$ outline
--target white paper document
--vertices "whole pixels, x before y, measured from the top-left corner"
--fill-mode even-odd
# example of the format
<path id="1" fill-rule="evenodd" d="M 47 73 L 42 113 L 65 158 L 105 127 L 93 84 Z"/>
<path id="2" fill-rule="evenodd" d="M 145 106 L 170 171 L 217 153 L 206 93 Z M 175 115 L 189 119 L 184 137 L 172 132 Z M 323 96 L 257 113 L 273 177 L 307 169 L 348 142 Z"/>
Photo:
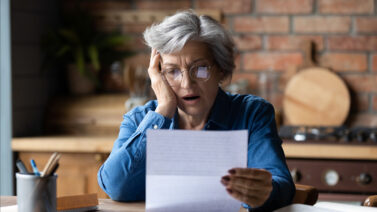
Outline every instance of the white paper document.
<path id="1" fill-rule="evenodd" d="M 248 134 L 247 130 L 233 131 L 200 131 L 178 130 L 149 130 L 147 133 L 146 203 L 146 212 L 197 212 L 201 211 L 232 212 L 237 212 L 241 206 L 241 202 L 236 200 L 227 193 L 225 188 L 220 181 L 222 176 L 227 175 L 229 169 L 236 167 L 247 167 L 247 140 Z"/>

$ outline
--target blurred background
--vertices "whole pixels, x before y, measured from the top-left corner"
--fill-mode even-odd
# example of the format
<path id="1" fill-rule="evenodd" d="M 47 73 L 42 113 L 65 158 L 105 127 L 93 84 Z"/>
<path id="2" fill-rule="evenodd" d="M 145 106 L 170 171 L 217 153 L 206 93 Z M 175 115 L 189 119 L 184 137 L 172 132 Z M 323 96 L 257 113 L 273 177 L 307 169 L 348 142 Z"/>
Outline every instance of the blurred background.
<path id="1" fill-rule="evenodd" d="M 150 51 L 143 42 L 142 33 L 146 27 L 179 10 L 193 9 L 200 14 L 208 14 L 218 20 L 232 35 L 237 46 L 236 67 L 232 80 L 222 86 L 230 92 L 248 93 L 264 97 L 274 105 L 279 129 L 285 144 L 284 148 L 292 175 L 297 183 L 315 185 L 321 192 L 321 199 L 338 201 L 359 202 L 366 196 L 377 192 L 377 1 L 372 0 L 102 0 L 26 1 L 18 0 L 1 0 L 1 90 L 2 120 L 1 143 L 2 147 L 1 164 L 1 194 L 14 194 L 14 169 L 12 160 L 20 158 L 26 161 L 33 157 L 42 166 L 53 151 L 65 152 L 59 170 L 58 195 L 81 193 L 101 192 L 96 183 L 96 171 L 108 155 L 116 137 L 123 114 L 133 107 L 153 98 L 146 73 Z M 324 118 L 315 123 L 291 118 L 292 113 L 286 113 L 293 103 L 284 98 L 288 95 L 299 95 L 296 90 L 312 90 L 310 79 L 304 77 L 290 90 L 286 88 L 303 69 L 311 67 L 327 69 L 339 79 L 335 84 L 345 88 L 346 92 L 338 95 L 334 85 L 313 96 L 308 104 L 325 105 L 330 101 L 322 97 L 327 91 L 331 92 L 330 99 L 343 97 L 324 114 Z M 337 124 L 327 122 L 327 118 L 340 111 Z M 66 189 L 69 184 L 77 184 L 75 188 Z"/>

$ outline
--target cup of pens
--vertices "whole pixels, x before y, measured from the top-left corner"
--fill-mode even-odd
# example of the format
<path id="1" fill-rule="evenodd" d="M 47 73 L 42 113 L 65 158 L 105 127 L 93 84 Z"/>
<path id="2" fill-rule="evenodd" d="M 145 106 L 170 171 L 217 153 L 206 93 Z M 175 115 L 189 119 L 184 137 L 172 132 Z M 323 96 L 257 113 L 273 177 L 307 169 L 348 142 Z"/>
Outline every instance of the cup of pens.
<path id="1" fill-rule="evenodd" d="M 17 195 L 18 211 L 27 212 L 53 212 L 57 211 L 56 202 L 56 184 L 57 176 L 55 172 L 58 167 L 58 162 L 61 155 L 55 152 L 50 158 L 48 162 L 44 168 L 42 172 L 39 172 L 34 161 L 31 161 L 31 165 L 33 169 L 33 172 L 29 172 L 20 159 L 16 164 L 20 172 L 16 174 L 17 191 Z"/>

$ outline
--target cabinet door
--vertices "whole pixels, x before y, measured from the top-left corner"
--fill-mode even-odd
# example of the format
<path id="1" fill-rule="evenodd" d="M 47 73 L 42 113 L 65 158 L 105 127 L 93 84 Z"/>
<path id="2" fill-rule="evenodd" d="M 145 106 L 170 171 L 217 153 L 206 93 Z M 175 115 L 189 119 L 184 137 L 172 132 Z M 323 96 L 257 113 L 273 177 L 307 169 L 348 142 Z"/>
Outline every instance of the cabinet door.
<path id="1" fill-rule="evenodd" d="M 109 198 L 102 190 L 99 186 L 97 182 L 97 172 L 99 168 L 102 164 L 108 155 L 100 153 L 62 153 L 62 156 L 59 162 L 59 168 L 57 171 L 58 178 L 57 179 L 57 196 L 62 196 L 82 194 L 89 193 L 97 193 L 99 198 Z M 35 160 L 40 171 L 42 171 L 44 167 L 52 153 L 38 152 L 20 152 L 19 157 L 26 165 L 29 170 L 32 170 L 30 164 L 30 158 Z"/>

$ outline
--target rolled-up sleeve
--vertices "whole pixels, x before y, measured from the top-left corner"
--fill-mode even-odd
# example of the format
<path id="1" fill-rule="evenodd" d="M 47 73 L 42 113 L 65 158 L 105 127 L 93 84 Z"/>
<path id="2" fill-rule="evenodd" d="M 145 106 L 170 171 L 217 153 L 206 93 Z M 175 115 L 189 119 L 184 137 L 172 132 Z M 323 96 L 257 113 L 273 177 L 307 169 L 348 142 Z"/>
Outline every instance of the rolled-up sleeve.
<path id="1" fill-rule="evenodd" d="M 148 111 L 145 116 L 137 113 L 142 113 L 143 111 L 134 110 L 125 115 L 120 127 L 120 129 L 118 137 L 114 144 L 111 154 L 100 168 L 97 177 L 99 185 L 111 199 L 118 201 L 136 201 L 145 199 L 145 165 L 146 131 L 149 129 L 168 129 L 172 121 L 172 120 L 161 115 L 153 111 Z M 138 121 L 137 117 L 142 117 L 142 119 Z"/>
<path id="2" fill-rule="evenodd" d="M 271 211 L 290 204 L 295 193 L 295 187 L 286 164 L 284 152 L 281 146 L 282 142 L 277 133 L 273 106 L 269 103 L 261 101 L 256 107 L 252 115 L 250 114 L 251 119 L 248 150 L 248 167 L 266 169 L 272 174 L 272 183 L 273 189 L 267 201 L 260 207 L 256 208 L 252 208 L 246 205 L 251 211 Z"/>

